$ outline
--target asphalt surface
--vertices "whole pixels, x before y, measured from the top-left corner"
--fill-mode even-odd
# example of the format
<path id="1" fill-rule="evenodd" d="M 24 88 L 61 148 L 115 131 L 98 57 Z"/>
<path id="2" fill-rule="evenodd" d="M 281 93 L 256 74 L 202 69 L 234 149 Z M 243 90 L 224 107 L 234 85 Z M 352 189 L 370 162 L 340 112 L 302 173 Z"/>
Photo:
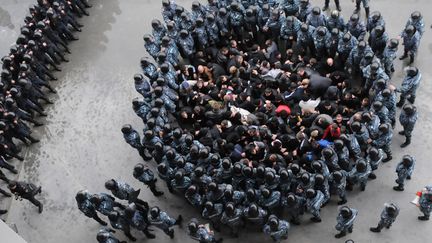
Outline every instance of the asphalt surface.
<path id="1" fill-rule="evenodd" d="M 7 223 L 16 224 L 19 234 L 30 243 L 67 243 L 96 242 L 95 236 L 100 226 L 94 220 L 86 218 L 77 208 L 74 197 L 78 190 L 87 189 L 92 193 L 105 191 L 103 186 L 106 179 L 114 178 L 126 181 L 137 188 L 143 188 L 140 197 L 176 216 L 181 213 L 187 222 L 193 216 L 198 217 L 199 213 L 187 204 L 181 196 L 170 195 L 159 181 L 157 185 L 167 193 L 157 199 L 141 184 L 132 178 L 132 167 L 141 160 L 138 154 L 123 141 L 120 127 L 125 123 L 131 123 L 137 130 L 142 130 L 142 122 L 131 109 L 131 100 L 139 95 L 134 91 L 132 75 L 139 70 L 139 59 L 146 54 L 143 46 L 142 35 L 150 30 L 150 21 L 155 17 L 160 18 L 160 0 L 92 0 L 93 7 L 89 11 L 91 15 L 80 20 L 85 26 L 82 33 L 77 34 L 81 40 L 71 43 L 72 54 L 68 56 L 70 62 L 62 66 L 63 71 L 56 74 L 60 79 L 54 85 L 59 93 L 52 96 L 56 103 L 47 108 L 49 115 L 44 121 L 46 126 L 34 129 L 41 142 L 29 148 L 19 176 L 19 180 L 26 180 L 42 186 L 41 200 L 44 204 L 44 213 L 38 214 L 36 208 L 27 201 L 13 201 L 9 208 L 10 212 L 5 218 Z M 416 219 L 421 214 L 416 207 L 409 203 L 423 186 L 432 183 L 430 156 L 432 148 L 432 138 L 428 134 L 432 129 L 431 79 L 432 73 L 431 67 L 432 41 L 431 32 L 428 28 L 424 35 L 415 65 L 422 71 L 423 79 L 416 102 L 420 117 L 414 132 L 412 145 L 404 149 L 398 148 L 405 138 L 396 134 L 400 127 L 396 128 L 392 146 L 394 160 L 382 166 L 377 173 L 378 179 L 369 182 L 366 191 L 361 193 L 356 189 L 348 195 L 348 205 L 360 210 L 353 233 L 339 240 L 334 239 L 337 207 L 335 199 L 322 210 L 323 223 L 309 223 L 309 215 L 303 216 L 302 225 L 291 228 L 288 242 L 343 242 L 349 238 L 357 242 L 432 242 L 432 222 L 421 222 Z M 371 2 L 371 9 L 381 11 L 385 18 L 390 36 L 395 37 L 400 33 L 410 13 L 416 9 L 426 13 L 432 11 L 432 2 L 428 0 L 376 0 Z M 30 0 L 2 0 L 0 8 L 0 54 L 6 54 L 10 44 L 15 40 Z M 413 179 L 406 184 L 405 192 L 396 192 L 392 190 L 396 176 L 394 171 L 397 161 L 405 154 L 415 155 L 417 162 Z M 368 228 L 377 224 L 384 202 L 393 201 L 401 207 L 400 215 L 392 228 L 379 234 L 370 233 Z M 256 228 L 242 231 L 238 240 L 223 234 L 224 242 L 260 242 L 267 239 Z M 157 238 L 148 242 L 191 242 L 184 230 L 176 228 L 176 237 L 172 240 L 162 232 L 155 228 Z M 403 76 L 403 63 L 398 60 L 393 82 L 399 86 Z M 354 7 L 351 1 L 343 1 L 342 5 L 344 18 L 349 17 Z M 189 9 L 192 1 L 175 1 Z M 432 23 L 432 16 L 424 15 L 427 27 Z M 8 207 L 8 199 L 1 198 L 1 208 Z M 140 242 L 145 239 L 142 233 L 134 232 Z M 314 0 L 315 5 L 322 7 L 323 1 Z M 21 162 L 14 161 L 19 167 Z"/>

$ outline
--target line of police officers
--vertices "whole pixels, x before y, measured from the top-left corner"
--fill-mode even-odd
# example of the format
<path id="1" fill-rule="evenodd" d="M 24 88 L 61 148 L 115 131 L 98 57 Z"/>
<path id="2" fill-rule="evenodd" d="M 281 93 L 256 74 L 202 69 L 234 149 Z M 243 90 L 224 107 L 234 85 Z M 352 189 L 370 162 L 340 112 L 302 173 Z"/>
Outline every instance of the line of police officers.
<path id="1" fill-rule="evenodd" d="M 48 97 L 46 90 L 52 93 L 56 93 L 49 81 L 58 79 L 51 73 L 55 71 L 61 71 L 59 67 L 61 61 L 66 62 L 65 53 L 70 53 L 68 46 L 69 41 L 77 40 L 72 31 L 81 31 L 82 25 L 78 23 L 77 18 L 89 13 L 84 9 L 91 6 L 84 0 L 71 0 L 67 1 L 61 0 L 38 0 L 37 4 L 29 6 L 29 13 L 25 18 L 18 37 L 15 44 L 11 46 L 9 54 L 1 58 L 2 68 L 0 75 L 0 86 L 1 90 L 0 99 L 0 168 L 9 170 L 13 174 L 19 173 L 12 164 L 8 161 L 15 158 L 21 161 L 25 159 L 20 154 L 20 147 L 17 140 L 27 145 L 39 142 L 37 138 L 33 137 L 30 125 L 39 126 L 44 125 L 36 119 L 36 115 L 47 116 L 43 103 L 52 104 L 52 102 Z M 39 208 L 39 214 L 43 209 L 43 204 L 34 197 L 41 192 L 41 188 L 31 183 L 19 182 L 9 179 L 0 169 L 0 179 L 7 183 L 10 191 L 19 199 L 26 199 Z M 10 198 L 11 195 L 0 188 L 1 193 Z M 0 210 L 0 214 L 7 213 L 7 210 Z"/>

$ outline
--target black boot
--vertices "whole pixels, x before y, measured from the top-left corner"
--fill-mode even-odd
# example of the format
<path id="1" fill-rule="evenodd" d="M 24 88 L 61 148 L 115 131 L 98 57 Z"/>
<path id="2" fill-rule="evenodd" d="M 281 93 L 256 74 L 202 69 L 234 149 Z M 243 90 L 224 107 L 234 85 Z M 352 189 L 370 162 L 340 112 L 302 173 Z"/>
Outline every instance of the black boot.
<path id="1" fill-rule="evenodd" d="M 357 2 L 356 3 L 356 7 L 353 13 L 356 14 L 358 14 L 360 11 L 360 1 L 356 0 Z"/>
<path id="2" fill-rule="evenodd" d="M 401 94 L 399 102 L 395 105 L 400 108 L 404 105 L 406 97 L 405 99 L 405 96 L 402 96 Z"/>
<path id="3" fill-rule="evenodd" d="M 400 135 L 405 135 L 405 131 L 403 130 L 398 133 Z"/>
<path id="4" fill-rule="evenodd" d="M 425 216 L 419 216 L 418 219 L 424 221 L 425 221 L 429 220 L 429 216 L 423 215 Z"/>
<path id="5" fill-rule="evenodd" d="M 369 18 L 370 8 L 368 7 L 365 8 L 366 19 L 368 19 Z"/>
<path id="6" fill-rule="evenodd" d="M 411 142 L 411 137 L 406 137 L 406 139 L 404 143 L 399 146 L 402 148 L 407 147 Z"/>
<path id="7" fill-rule="evenodd" d="M 9 211 L 7 210 L 0 210 L 0 215 L 5 214 Z"/>
<path id="8" fill-rule="evenodd" d="M 396 191 L 404 191 L 404 187 L 400 185 L 396 186 L 395 186 L 392 188 Z"/>
<path id="9" fill-rule="evenodd" d="M 316 222 L 317 223 L 322 221 L 320 217 L 313 217 L 310 219 L 312 222 Z"/>
<path id="10" fill-rule="evenodd" d="M 341 199 L 337 204 L 340 205 L 342 205 L 346 203 L 347 203 L 347 202 L 346 198 Z"/>
<path id="11" fill-rule="evenodd" d="M 371 227 L 370 230 L 372 232 L 378 233 L 381 232 L 381 229 L 378 227 L 373 228 L 375 227 Z"/>
<path id="12" fill-rule="evenodd" d="M 373 172 L 369 174 L 368 178 L 372 180 L 376 179 L 377 177 Z"/>
<path id="13" fill-rule="evenodd" d="M 336 9 L 340 12 L 342 11 L 340 5 L 340 1 L 339 0 L 335 0 Z"/>
<path id="14" fill-rule="evenodd" d="M 322 11 L 324 11 L 328 10 L 329 6 L 329 0 L 325 0 L 325 4 L 323 8 L 322 7 Z"/>
<path id="15" fill-rule="evenodd" d="M 335 238 L 341 238 L 347 235 L 346 234 L 345 232 L 341 232 L 337 234 L 336 233 Z"/>
<path id="16" fill-rule="evenodd" d="M 412 64 L 414 61 L 414 55 L 410 54 L 409 57 L 409 63 L 407 64 Z"/>
<path id="17" fill-rule="evenodd" d="M 416 97 L 417 96 L 412 95 L 407 99 L 410 103 L 414 104 Z"/>
<path id="18" fill-rule="evenodd" d="M 392 155 L 387 155 L 387 157 L 381 161 L 384 163 L 389 162 L 391 159 L 392 161 Z"/>

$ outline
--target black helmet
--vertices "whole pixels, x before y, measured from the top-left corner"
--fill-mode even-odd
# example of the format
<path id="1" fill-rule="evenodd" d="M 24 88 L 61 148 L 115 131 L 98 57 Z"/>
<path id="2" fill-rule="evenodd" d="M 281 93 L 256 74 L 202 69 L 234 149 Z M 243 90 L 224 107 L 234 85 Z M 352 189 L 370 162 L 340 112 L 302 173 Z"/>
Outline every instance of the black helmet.
<path id="1" fill-rule="evenodd" d="M 75 198 L 77 202 L 82 202 L 86 200 L 87 198 L 87 194 L 89 193 L 85 190 L 81 190 L 76 194 Z"/>
<path id="2" fill-rule="evenodd" d="M 253 15 L 253 11 L 254 13 L 253 9 L 249 8 L 246 10 L 246 16 L 248 17 L 252 17 Z"/>
<path id="3" fill-rule="evenodd" d="M 161 40 L 162 44 L 169 44 L 169 43 L 171 40 L 171 38 L 167 36 L 164 36 Z"/>
<path id="4" fill-rule="evenodd" d="M 356 166 L 357 171 L 361 173 L 366 171 L 367 167 L 367 163 L 366 160 L 365 160 L 362 158 L 358 160 Z"/>
<path id="5" fill-rule="evenodd" d="M 375 147 L 371 147 L 368 152 L 369 157 L 373 160 L 376 161 L 378 158 L 379 154 L 379 150 Z"/>
<path id="6" fill-rule="evenodd" d="M 344 142 L 340 139 L 338 139 L 334 141 L 334 145 L 337 150 L 341 150 L 344 146 Z"/>
<path id="7" fill-rule="evenodd" d="M 273 182 L 275 178 L 275 176 L 273 172 L 269 171 L 265 173 L 265 178 L 266 182 Z"/>
<path id="8" fill-rule="evenodd" d="M 386 207 L 386 211 L 389 216 L 395 216 L 398 210 L 398 208 L 393 204 L 388 205 Z"/>
<path id="9" fill-rule="evenodd" d="M 316 174 L 315 177 L 315 184 L 319 185 L 323 185 L 323 184 L 325 181 L 325 177 L 321 174 Z"/>
<path id="10" fill-rule="evenodd" d="M 289 23 L 293 23 L 294 21 L 294 17 L 293 16 L 290 16 L 286 17 L 286 22 Z"/>
<path id="11" fill-rule="evenodd" d="M 331 35 L 335 36 L 339 36 L 340 31 L 339 30 L 338 28 L 333 28 L 331 31 Z"/>
<path id="12" fill-rule="evenodd" d="M 134 173 L 139 174 L 137 175 L 141 175 L 144 171 L 144 167 L 145 168 L 144 164 L 140 163 L 136 164 L 138 165 L 135 165 L 134 169 Z"/>
<path id="13" fill-rule="evenodd" d="M 235 207 L 233 203 L 231 202 L 230 202 L 226 204 L 225 209 L 226 214 L 231 215 L 235 214 L 234 213 Z"/>
<path id="14" fill-rule="evenodd" d="M 421 18 L 422 16 L 420 12 L 419 11 L 415 11 L 411 14 L 411 18 L 414 20 L 417 20 Z"/>
<path id="15" fill-rule="evenodd" d="M 160 86 L 154 88 L 154 93 L 156 97 L 160 97 L 161 96 L 163 92 L 163 88 Z"/>
<path id="16" fill-rule="evenodd" d="M 184 8 L 181 6 L 177 5 L 175 9 L 175 11 L 177 15 L 181 15 L 184 11 Z"/>
<path id="17" fill-rule="evenodd" d="M 359 20 L 359 15 L 357 14 L 353 14 L 352 16 L 351 14 L 350 21 L 350 22 L 355 23 L 357 23 Z"/>
<path id="18" fill-rule="evenodd" d="M 316 193 L 316 191 L 314 189 L 310 188 L 306 190 L 306 197 L 310 199 L 315 197 Z"/>
<path id="19" fill-rule="evenodd" d="M 289 193 L 287 197 L 287 201 L 286 201 L 289 206 L 295 205 L 296 201 L 297 201 L 296 198 L 295 194 L 293 193 Z"/>
<path id="20" fill-rule="evenodd" d="M 387 84 L 386 80 L 385 80 L 381 78 L 377 80 L 375 84 L 378 89 L 380 90 L 385 89 Z"/>
<path id="21" fill-rule="evenodd" d="M 174 176 L 175 180 L 179 181 L 179 180 L 183 179 L 184 176 L 182 171 L 180 170 L 176 172 Z"/>
<path id="22" fill-rule="evenodd" d="M 385 30 L 384 26 L 380 26 L 382 25 L 375 27 L 374 30 L 376 32 L 378 36 L 381 36 L 385 31 Z"/>
<path id="23" fill-rule="evenodd" d="M 318 161 L 314 161 L 312 164 L 312 168 L 316 171 L 321 171 L 322 169 L 322 164 Z"/>
<path id="24" fill-rule="evenodd" d="M 220 8 L 218 12 L 220 14 L 218 15 L 224 16 L 228 13 L 227 12 L 226 8 Z"/>
<path id="25" fill-rule="evenodd" d="M 409 34 L 407 35 L 412 35 L 414 34 L 416 30 L 414 26 L 412 25 L 408 25 L 405 29 L 405 33 Z"/>
<path id="26" fill-rule="evenodd" d="M 345 33 L 342 39 L 344 42 L 347 42 L 351 40 L 352 36 L 348 31 L 347 33 Z"/>
<path id="27" fill-rule="evenodd" d="M 167 29 L 169 30 L 173 30 L 175 27 L 175 23 L 172 21 L 168 21 L 166 24 Z"/>
<path id="28" fill-rule="evenodd" d="M 156 98 L 154 102 L 155 107 L 160 108 L 164 105 L 164 103 L 163 99 L 159 98 Z M 170 126 L 170 124 L 165 124 L 165 126 Z"/>
<path id="29" fill-rule="evenodd" d="M 375 101 L 372 106 L 374 107 L 372 108 L 376 111 L 381 110 L 383 106 L 382 102 L 380 101 Z"/>
<path id="30" fill-rule="evenodd" d="M 193 141 L 193 136 L 189 134 L 188 133 L 185 137 L 185 144 L 189 146 L 192 145 Z"/>
<path id="31" fill-rule="evenodd" d="M 403 163 L 406 167 L 410 167 L 413 163 L 414 162 L 412 157 L 409 155 L 405 155 L 402 157 L 402 161 Z"/>
<path id="32" fill-rule="evenodd" d="M 207 201 L 205 204 L 205 208 L 209 211 L 210 211 L 214 208 L 214 204 L 210 201 Z"/>
<path id="33" fill-rule="evenodd" d="M 194 185 L 192 185 L 188 187 L 187 192 L 189 194 L 195 194 L 197 191 L 197 187 Z"/>
<path id="34" fill-rule="evenodd" d="M 167 7 L 170 5 L 170 4 L 169 0 L 162 0 L 162 6 Z"/>
<path id="35" fill-rule="evenodd" d="M 189 222 L 188 227 L 189 232 L 192 233 L 192 234 L 197 232 L 198 228 L 198 224 L 196 218 L 195 220 L 191 220 L 191 222 Z"/>
<path id="36" fill-rule="evenodd" d="M 242 170 L 242 172 L 246 177 L 251 178 L 253 175 L 253 170 L 252 168 L 248 166 L 244 166 Z M 271 181 L 273 180 L 269 178 L 270 182 Z M 274 180 L 274 177 L 273 178 Z M 267 178 L 266 179 L 267 181 Z"/>
<path id="37" fill-rule="evenodd" d="M 280 178 L 283 180 L 288 180 L 289 178 L 289 174 L 287 170 L 285 169 L 281 169 L 279 172 Z"/>
<path id="38" fill-rule="evenodd" d="M 196 168 L 195 167 L 194 174 L 196 177 L 200 177 L 204 175 L 204 169 L 200 166 Z"/>
<path id="39" fill-rule="evenodd" d="M 271 191 L 269 189 L 265 188 L 264 187 L 261 191 L 262 196 L 265 198 L 269 198 L 271 194 Z"/>
<path id="40" fill-rule="evenodd" d="M 134 76 L 134 80 L 136 84 L 141 83 L 142 83 L 143 79 L 144 78 L 142 74 L 135 74 Z"/>
<path id="41" fill-rule="evenodd" d="M 193 1 L 192 5 L 192 9 L 196 9 L 200 7 L 202 5 L 197 1 Z"/>
<path id="42" fill-rule="evenodd" d="M 130 133 L 132 130 L 132 126 L 130 124 L 127 124 L 123 125 L 121 129 L 122 133 Z"/>
<path id="43" fill-rule="evenodd" d="M 150 139 L 154 137 L 154 132 L 151 130 L 146 130 L 144 134 L 145 138 Z"/>
<path id="44" fill-rule="evenodd" d="M 117 184 L 114 179 L 112 179 L 105 182 L 105 188 L 109 190 L 113 190 L 117 188 Z"/>
<path id="45" fill-rule="evenodd" d="M 182 30 L 179 32 L 180 36 L 184 38 L 188 36 L 188 31 L 186 30 Z"/>
<path id="46" fill-rule="evenodd" d="M 259 214 L 258 207 L 255 203 L 253 203 L 249 206 L 248 211 L 248 216 L 251 217 L 258 217 Z"/>
<path id="47" fill-rule="evenodd" d="M 271 230 L 277 230 L 279 226 L 279 221 L 277 217 L 273 215 L 271 215 L 268 220 L 268 225 L 270 226 Z"/>
<path id="48" fill-rule="evenodd" d="M 307 32 L 309 29 L 309 25 L 305 23 L 304 22 L 301 26 L 301 31 L 303 32 Z"/>
<path id="49" fill-rule="evenodd" d="M 405 104 L 403 108 L 403 111 L 409 115 L 410 115 L 414 114 L 415 110 L 415 106 L 411 104 Z"/>
<path id="50" fill-rule="evenodd" d="M 308 172 L 304 172 L 303 174 L 302 172 L 301 178 L 300 178 L 303 183 L 306 184 L 310 182 L 310 176 Z"/>
<path id="51" fill-rule="evenodd" d="M 322 37 L 324 37 L 326 35 L 327 31 L 327 29 L 325 27 L 321 26 L 319 26 L 316 30 L 318 35 Z"/>
<path id="52" fill-rule="evenodd" d="M 332 149 L 328 148 L 326 148 L 322 150 L 322 155 L 323 153 L 324 158 L 328 159 L 332 157 L 333 156 L 333 152 Z"/>
<path id="53" fill-rule="evenodd" d="M 154 29 L 155 27 L 155 29 L 160 27 L 161 26 L 161 22 L 157 19 L 153 19 L 155 20 L 152 20 L 151 25 Z"/>
<path id="54" fill-rule="evenodd" d="M 22 33 L 25 37 L 26 36 L 30 35 L 30 31 L 27 27 L 23 27 L 22 29 L 21 27 L 21 35 Z"/>
<path id="55" fill-rule="evenodd" d="M 166 151 L 165 156 L 168 158 L 166 159 L 173 160 L 175 157 L 175 153 L 173 149 L 168 149 L 170 150 Z"/>
<path id="56" fill-rule="evenodd" d="M 150 34 L 145 34 L 143 37 L 144 41 L 150 41 L 152 37 Z"/>
<path id="57" fill-rule="evenodd" d="M 365 41 L 361 41 L 359 42 L 357 47 L 359 48 L 357 49 L 364 50 L 366 48 L 367 44 Z"/>
<path id="58" fill-rule="evenodd" d="M 339 211 L 342 217 L 346 219 L 350 217 L 351 217 L 352 213 L 351 209 L 349 207 L 345 206 L 344 206 L 342 207 L 341 207 Z"/>
<path id="59" fill-rule="evenodd" d="M 335 10 L 334 9 L 331 13 L 331 18 L 337 19 L 337 17 L 338 19 L 340 15 L 339 11 Z"/>
<path id="60" fill-rule="evenodd" d="M 153 219 L 158 217 L 160 212 L 160 211 L 159 207 L 155 206 L 150 209 L 150 215 L 152 219 L 153 217 Z"/>
<path id="61" fill-rule="evenodd" d="M 318 7 L 313 7 L 312 12 L 313 15 L 320 15 L 321 13 L 321 9 Z"/>
<path id="62" fill-rule="evenodd" d="M 211 22 L 213 22 L 215 20 L 215 16 L 212 14 L 210 13 L 206 15 L 206 19 Z"/>
<path id="63" fill-rule="evenodd" d="M 382 92 L 382 96 L 385 97 L 389 97 L 391 94 L 391 90 L 387 88 L 385 88 Z"/>
<path id="64" fill-rule="evenodd" d="M 357 122 L 353 122 L 351 125 L 351 127 L 352 131 L 357 132 L 359 132 L 361 129 L 361 125 L 360 123 L 356 121 Z"/>
<path id="65" fill-rule="evenodd" d="M 362 115 L 362 121 L 367 122 L 371 121 L 372 119 L 371 113 L 369 112 L 364 112 Z"/>
<path id="66" fill-rule="evenodd" d="M 392 48 L 396 48 L 399 44 L 399 40 L 395 38 L 391 38 L 393 39 L 390 39 L 389 46 Z"/>
<path id="67" fill-rule="evenodd" d="M 379 131 L 384 132 L 382 133 L 387 133 L 389 130 L 389 125 L 387 124 L 381 124 L 379 127 Z"/>
<path id="68" fill-rule="evenodd" d="M 413 77 L 417 75 L 418 73 L 418 68 L 416 67 L 409 67 L 407 70 L 407 74 L 409 77 Z"/>
<path id="69" fill-rule="evenodd" d="M 197 26 L 201 26 L 204 25 L 204 20 L 200 17 L 199 16 L 196 20 L 196 22 Z"/>
<path id="70" fill-rule="evenodd" d="M 263 177 L 265 176 L 265 168 L 263 166 L 259 166 L 256 170 L 256 172 L 257 176 L 262 178 Z"/>
<path id="71" fill-rule="evenodd" d="M 375 11 L 371 13 L 371 19 L 374 20 L 372 21 L 376 23 L 381 17 L 381 13 L 379 11 Z"/>
<path id="72" fill-rule="evenodd" d="M 380 64 L 377 62 L 373 62 L 370 67 L 371 72 L 372 74 L 376 74 L 380 67 Z"/>
<path id="73" fill-rule="evenodd" d="M 295 174 L 299 173 L 300 171 L 300 166 L 297 164 L 293 163 L 290 167 L 291 171 Z"/>
<path id="74" fill-rule="evenodd" d="M 341 171 L 336 171 L 332 173 L 332 175 L 333 179 L 337 182 L 340 182 L 342 180 L 343 176 Z"/>

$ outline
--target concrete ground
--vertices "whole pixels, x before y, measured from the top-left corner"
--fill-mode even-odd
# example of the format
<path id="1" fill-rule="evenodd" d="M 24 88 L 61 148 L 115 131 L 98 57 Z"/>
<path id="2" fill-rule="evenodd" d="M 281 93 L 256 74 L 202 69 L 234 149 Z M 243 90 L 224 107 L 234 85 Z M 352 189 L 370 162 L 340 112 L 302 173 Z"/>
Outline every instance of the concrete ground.
<path id="1" fill-rule="evenodd" d="M 131 109 L 131 99 L 139 95 L 134 91 L 132 75 L 139 70 L 139 59 L 146 54 L 143 47 L 142 35 L 150 30 L 150 21 L 155 17 L 160 18 L 160 0 L 92 0 L 93 7 L 90 11 L 91 16 L 80 20 L 85 26 L 79 36 L 80 40 L 71 44 L 70 62 L 62 66 L 63 72 L 55 74 L 61 78 L 55 84 L 59 94 L 52 97 L 56 103 L 47 108 L 49 115 L 44 121 L 47 125 L 33 130 L 42 140 L 27 151 L 19 178 L 42 186 L 43 191 L 40 197 L 45 206 L 43 214 L 38 214 L 36 208 L 27 201 L 13 201 L 5 222 L 16 224 L 19 234 L 30 243 L 95 242 L 95 235 L 100 226 L 96 222 L 87 218 L 77 209 L 74 196 L 78 190 L 87 189 L 92 193 L 105 191 L 103 185 L 107 179 L 114 178 L 126 181 L 137 188 L 142 188 L 141 198 L 149 201 L 150 205 L 158 205 L 173 215 L 183 214 L 186 221 L 199 214 L 181 198 L 168 193 L 157 199 L 131 176 L 133 166 L 141 160 L 138 154 L 123 141 L 120 127 L 126 122 L 141 130 L 141 122 Z M 378 179 L 369 182 L 366 191 L 361 193 L 357 189 L 349 195 L 347 205 L 360 209 L 353 234 L 339 240 L 334 239 L 337 207 L 334 200 L 322 210 L 323 222 L 319 224 L 310 223 L 308 214 L 303 219 L 303 224 L 290 230 L 290 242 L 343 242 L 349 238 L 357 242 L 430 242 L 432 238 L 432 222 L 421 222 L 417 220 L 420 211 L 409 202 L 414 198 L 416 191 L 431 183 L 429 156 L 432 148 L 432 137 L 426 135 L 432 128 L 431 73 L 432 36 L 428 28 L 422 40 L 416 64 L 423 73 L 423 79 L 416 104 L 421 115 L 415 130 L 412 145 L 402 151 L 399 147 L 404 138 L 396 134 L 401 129 L 398 124 L 393 141 L 394 160 L 382 166 L 377 173 Z M 410 13 L 416 9 L 428 14 L 432 9 L 432 2 L 428 0 L 377 0 L 371 2 L 371 10 L 380 10 L 386 19 L 388 33 L 394 38 L 400 33 Z M 0 9 L 0 53 L 5 55 L 10 45 L 15 39 L 30 0 L 3 0 Z M 417 164 L 412 180 L 408 181 L 405 192 L 395 192 L 391 188 L 394 184 L 396 163 L 406 153 L 416 156 Z M 400 216 L 392 228 L 379 234 L 369 232 L 368 227 L 376 225 L 384 203 L 389 201 L 397 203 L 401 208 Z M 239 240 L 224 236 L 224 242 L 259 242 L 267 239 L 257 230 L 242 231 Z M 183 229 L 176 229 L 176 237 L 172 240 L 156 229 L 157 238 L 149 242 L 191 242 Z M 399 86 L 403 75 L 403 64 L 398 60 L 393 82 Z M 343 15 L 348 18 L 354 7 L 350 1 L 342 1 Z M 192 0 L 175 1 L 189 9 Z M 428 27 L 432 21 L 432 16 L 425 15 L 425 20 Z M 141 242 L 145 238 L 141 233 L 133 232 Z M 2 208 L 8 206 L 8 199 L 1 199 Z M 314 4 L 322 7 L 323 1 L 313 0 Z"/>

